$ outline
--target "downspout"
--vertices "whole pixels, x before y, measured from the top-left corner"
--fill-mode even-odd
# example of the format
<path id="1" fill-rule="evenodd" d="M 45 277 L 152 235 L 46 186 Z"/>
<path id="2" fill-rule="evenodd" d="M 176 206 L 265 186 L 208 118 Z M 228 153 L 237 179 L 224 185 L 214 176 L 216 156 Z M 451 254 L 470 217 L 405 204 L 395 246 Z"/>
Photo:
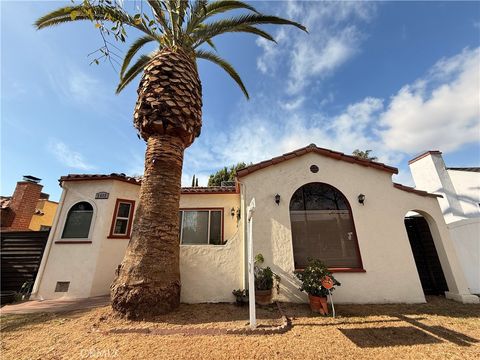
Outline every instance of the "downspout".
<path id="1" fill-rule="evenodd" d="M 53 242 L 54 236 L 57 231 L 58 222 L 64 206 L 64 202 L 66 195 L 68 191 L 68 188 L 62 186 L 63 184 L 60 185 L 63 189 L 59 202 L 59 206 L 55 214 L 53 223 L 49 235 L 47 242 L 46 247 L 39 269 L 37 273 L 36 280 L 33 287 L 31 295 L 32 298 L 36 298 L 36 294 L 38 293 L 45 269 L 51 249 Z"/>
<path id="2" fill-rule="evenodd" d="M 246 255 L 247 253 L 247 243 L 246 238 L 247 234 L 246 233 L 247 228 L 246 215 L 247 217 L 246 211 L 247 207 L 246 202 L 246 198 L 247 188 L 245 184 L 238 180 L 238 176 L 236 180 L 240 186 L 241 206 L 242 222 L 242 226 L 243 250 L 242 254 L 243 260 L 243 279 L 242 288 L 247 289 L 248 287 L 248 260 Z M 243 200 L 242 197 L 242 192 L 243 194 Z M 242 190 L 243 187 L 243 192 Z"/>

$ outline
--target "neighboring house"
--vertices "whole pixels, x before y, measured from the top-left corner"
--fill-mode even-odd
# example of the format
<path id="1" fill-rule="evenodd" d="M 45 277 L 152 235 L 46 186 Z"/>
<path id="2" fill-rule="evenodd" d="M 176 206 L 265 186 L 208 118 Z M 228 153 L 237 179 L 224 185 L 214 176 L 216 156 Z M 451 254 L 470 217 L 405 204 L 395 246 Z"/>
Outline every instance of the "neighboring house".
<path id="1" fill-rule="evenodd" d="M 22 181 L 17 182 L 16 188 L 12 196 L 2 196 L 0 200 L 1 204 L 0 214 L 1 218 L 1 231 L 43 231 L 51 228 L 58 203 L 50 200 L 48 194 L 41 192 L 43 185 L 40 184 L 41 179 L 31 176 L 24 176 Z"/>
<path id="2" fill-rule="evenodd" d="M 311 145 L 238 171 L 236 186 L 182 188 L 180 202 L 180 267 L 182 283 L 181 301 L 188 303 L 233 301 L 232 290 L 247 287 L 246 229 L 246 209 L 251 200 L 255 198 L 256 209 L 253 215 L 253 251 L 264 255 L 266 265 L 281 277 L 279 301 L 306 302 L 306 295 L 298 290 L 299 284 L 292 272 L 304 268 L 308 257 L 319 258 L 325 262 L 342 284 L 335 292 L 335 302 L 342 303 L 425 303 L 424 268 L 416 265 L 416 248 L 426 242 L 434 248 L 426 260 L 439 265 L 431 276 L 438 277 L 444 285 L 436 290 L 457 301 L 478 302 L 479 298 L 470 294 L 446 225 L 435 195 L 391 182 L 393 174 L 399 172 L 396 168 Z M 104 175 L 68 175 L 60 179 L 63 192 L 33 292 L 33 297 L 40 299 L 64 297 L 87 297 L 107 294 L 117 268 L 123 258 L 130 236 L 138 200 L 140 180 L 120 174 Z M 411 209 L 423 215 L 425 227 L 418 231 L 416 223 L 405 226 L 406 215 Z"/>
<path id="3" fill-rule="evenodd" d="M 409 161 L 410 169 L 417 188 L 443 196 L 438 201 L 452 237 L 461 264 L 464 270 L 471 293 L 480 294 L 480 167 L 446 167 L 440 151 L 428 151 Z"/>

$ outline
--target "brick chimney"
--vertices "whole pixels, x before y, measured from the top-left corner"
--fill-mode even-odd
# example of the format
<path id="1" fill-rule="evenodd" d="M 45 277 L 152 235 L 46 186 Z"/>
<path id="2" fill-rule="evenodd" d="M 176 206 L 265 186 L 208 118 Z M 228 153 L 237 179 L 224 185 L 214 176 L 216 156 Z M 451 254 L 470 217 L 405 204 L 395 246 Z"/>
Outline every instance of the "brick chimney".
<path id="1" fill-rule="evenodd" d="M 10 226 L 11 229 L 20 230 L 28 230 L 31 220 L 36 208 L 37 203 L 40 198 L 41 191 L 44 186 L 39 184 L 41 179 L 31 176 L 24 176 L 22 181 L 17 182 L 16 188 L 9 205 L 10 208 L 14 214 L 14 218 Z"/>

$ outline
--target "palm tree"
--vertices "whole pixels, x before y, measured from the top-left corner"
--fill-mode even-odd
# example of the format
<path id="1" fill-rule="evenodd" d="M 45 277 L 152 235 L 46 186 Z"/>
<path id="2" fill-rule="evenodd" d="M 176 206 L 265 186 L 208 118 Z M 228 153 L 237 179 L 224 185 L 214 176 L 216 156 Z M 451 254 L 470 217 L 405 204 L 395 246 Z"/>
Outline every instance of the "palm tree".
<path id="1" fill-rule="evenodd" d="M 376 161 L 379 159 L 375 156 L 370 156 L 370 152 L 371 154 L 372 150 L 366 150 L 364 151 L 357 149 L 353 151 L 352 154 L 353 155 L 359 158 L 371 161 Z"/>
<path id="2" fill-rule="evenodd" d="M 140 135 L 147 143 L 144 174 L 140 190 L 139 201 L 131 238 L 124 258 L 111 287 L 112 306 L 115 311 L 133 320 L 167 312 L 179 306 L 181 284 L 179 268 L 179 221 L 178 217 L 182 167 L 184 150 L 199 136 L 202 124 L 202 89 L 197 70 L 196 59 L 204 59 L 220 66 L 238 85 L 248 99 L 248 93 L 240 77 L 232 66 L 217 54 L 212 39 L 225 33 L 240 32 L 253 34 L 274 42 L 273 36 L 256 26 L 266 24 L 291 25 L 306 31 L 305 27 L 298 23 L 281 18 L 262 14 L 249 4 L 235 0 L 216 1 L 148 0 L 152 19 L 145 13 L 131 15 L 114 0 L 84 0 L 81 5 L 63 7 L 47 14 L 36 21 L 35 26 L 40 29 L 68 22 L 87 20 L 93 21 L 96 27 L 104 29 L 105 23 L 112 23 L 111 31 L 124 42 L 124 26 L 138 30 L 144 34 L 134 41 L 123 59 L 117 93 L 121 91 L 139 74 L 143 73 L 137 92 L 138 98 L 134 112 L 134 125 Z M 131 65 L 132 60 L 142 47 L 151 41 L 159 47 L 149 55 L 142 55 Z M 247 14 L 211 19 L 214 15 L 240 10 Z M 212 51 L 204 49 L 204 45 L 211 46 Z"/>

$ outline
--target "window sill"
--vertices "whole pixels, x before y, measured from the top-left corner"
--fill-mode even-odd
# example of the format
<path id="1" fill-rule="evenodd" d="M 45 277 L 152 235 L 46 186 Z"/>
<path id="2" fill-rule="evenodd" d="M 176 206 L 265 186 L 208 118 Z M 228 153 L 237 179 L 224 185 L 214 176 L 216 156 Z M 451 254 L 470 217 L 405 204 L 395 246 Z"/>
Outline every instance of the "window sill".
<path id="1" fill-rule="evenodd" d="M 349 272 L 354 273 L 365 273 L 366 271 L 365 269 L 361 268 L 328 268 L 329 271 L 333 273 Z M 302 272 L 305 270 L 302 268 L 300 269 L 295 269 L 296 272 Z"/>
<path id="2" fill-rule="evenodd" d="M 106 238 L 109 239 L 130 239 L 130 236 L 124 235 L 110 235 Z"/>
<path id="3" fill-rule="evenodd" d="M 208 248 L 217 247 L 225 247 L 226 243 L 222 244 L 180 244 L 181 247 L 198 247 L 202 246 L 203 247 L 210 247 Z"/>
<path id="4" fill-rule="evenodd" d="M 61 240 L 57 240 L 59 241 L 55 241 L 55 244 L 92 244 L 92 241 L 80 241 L 82 240 L 77 241 L 73 241 L 65 240 L 67 241 Z"/>
<path id="5" fill-rule="evenodd" d="M 365 273 L 366 271 L 365 269 L 361 268 L 329 268 L 329 271 L 333 272 L 331 273 L 348 272 L 354 272 Z"/>

